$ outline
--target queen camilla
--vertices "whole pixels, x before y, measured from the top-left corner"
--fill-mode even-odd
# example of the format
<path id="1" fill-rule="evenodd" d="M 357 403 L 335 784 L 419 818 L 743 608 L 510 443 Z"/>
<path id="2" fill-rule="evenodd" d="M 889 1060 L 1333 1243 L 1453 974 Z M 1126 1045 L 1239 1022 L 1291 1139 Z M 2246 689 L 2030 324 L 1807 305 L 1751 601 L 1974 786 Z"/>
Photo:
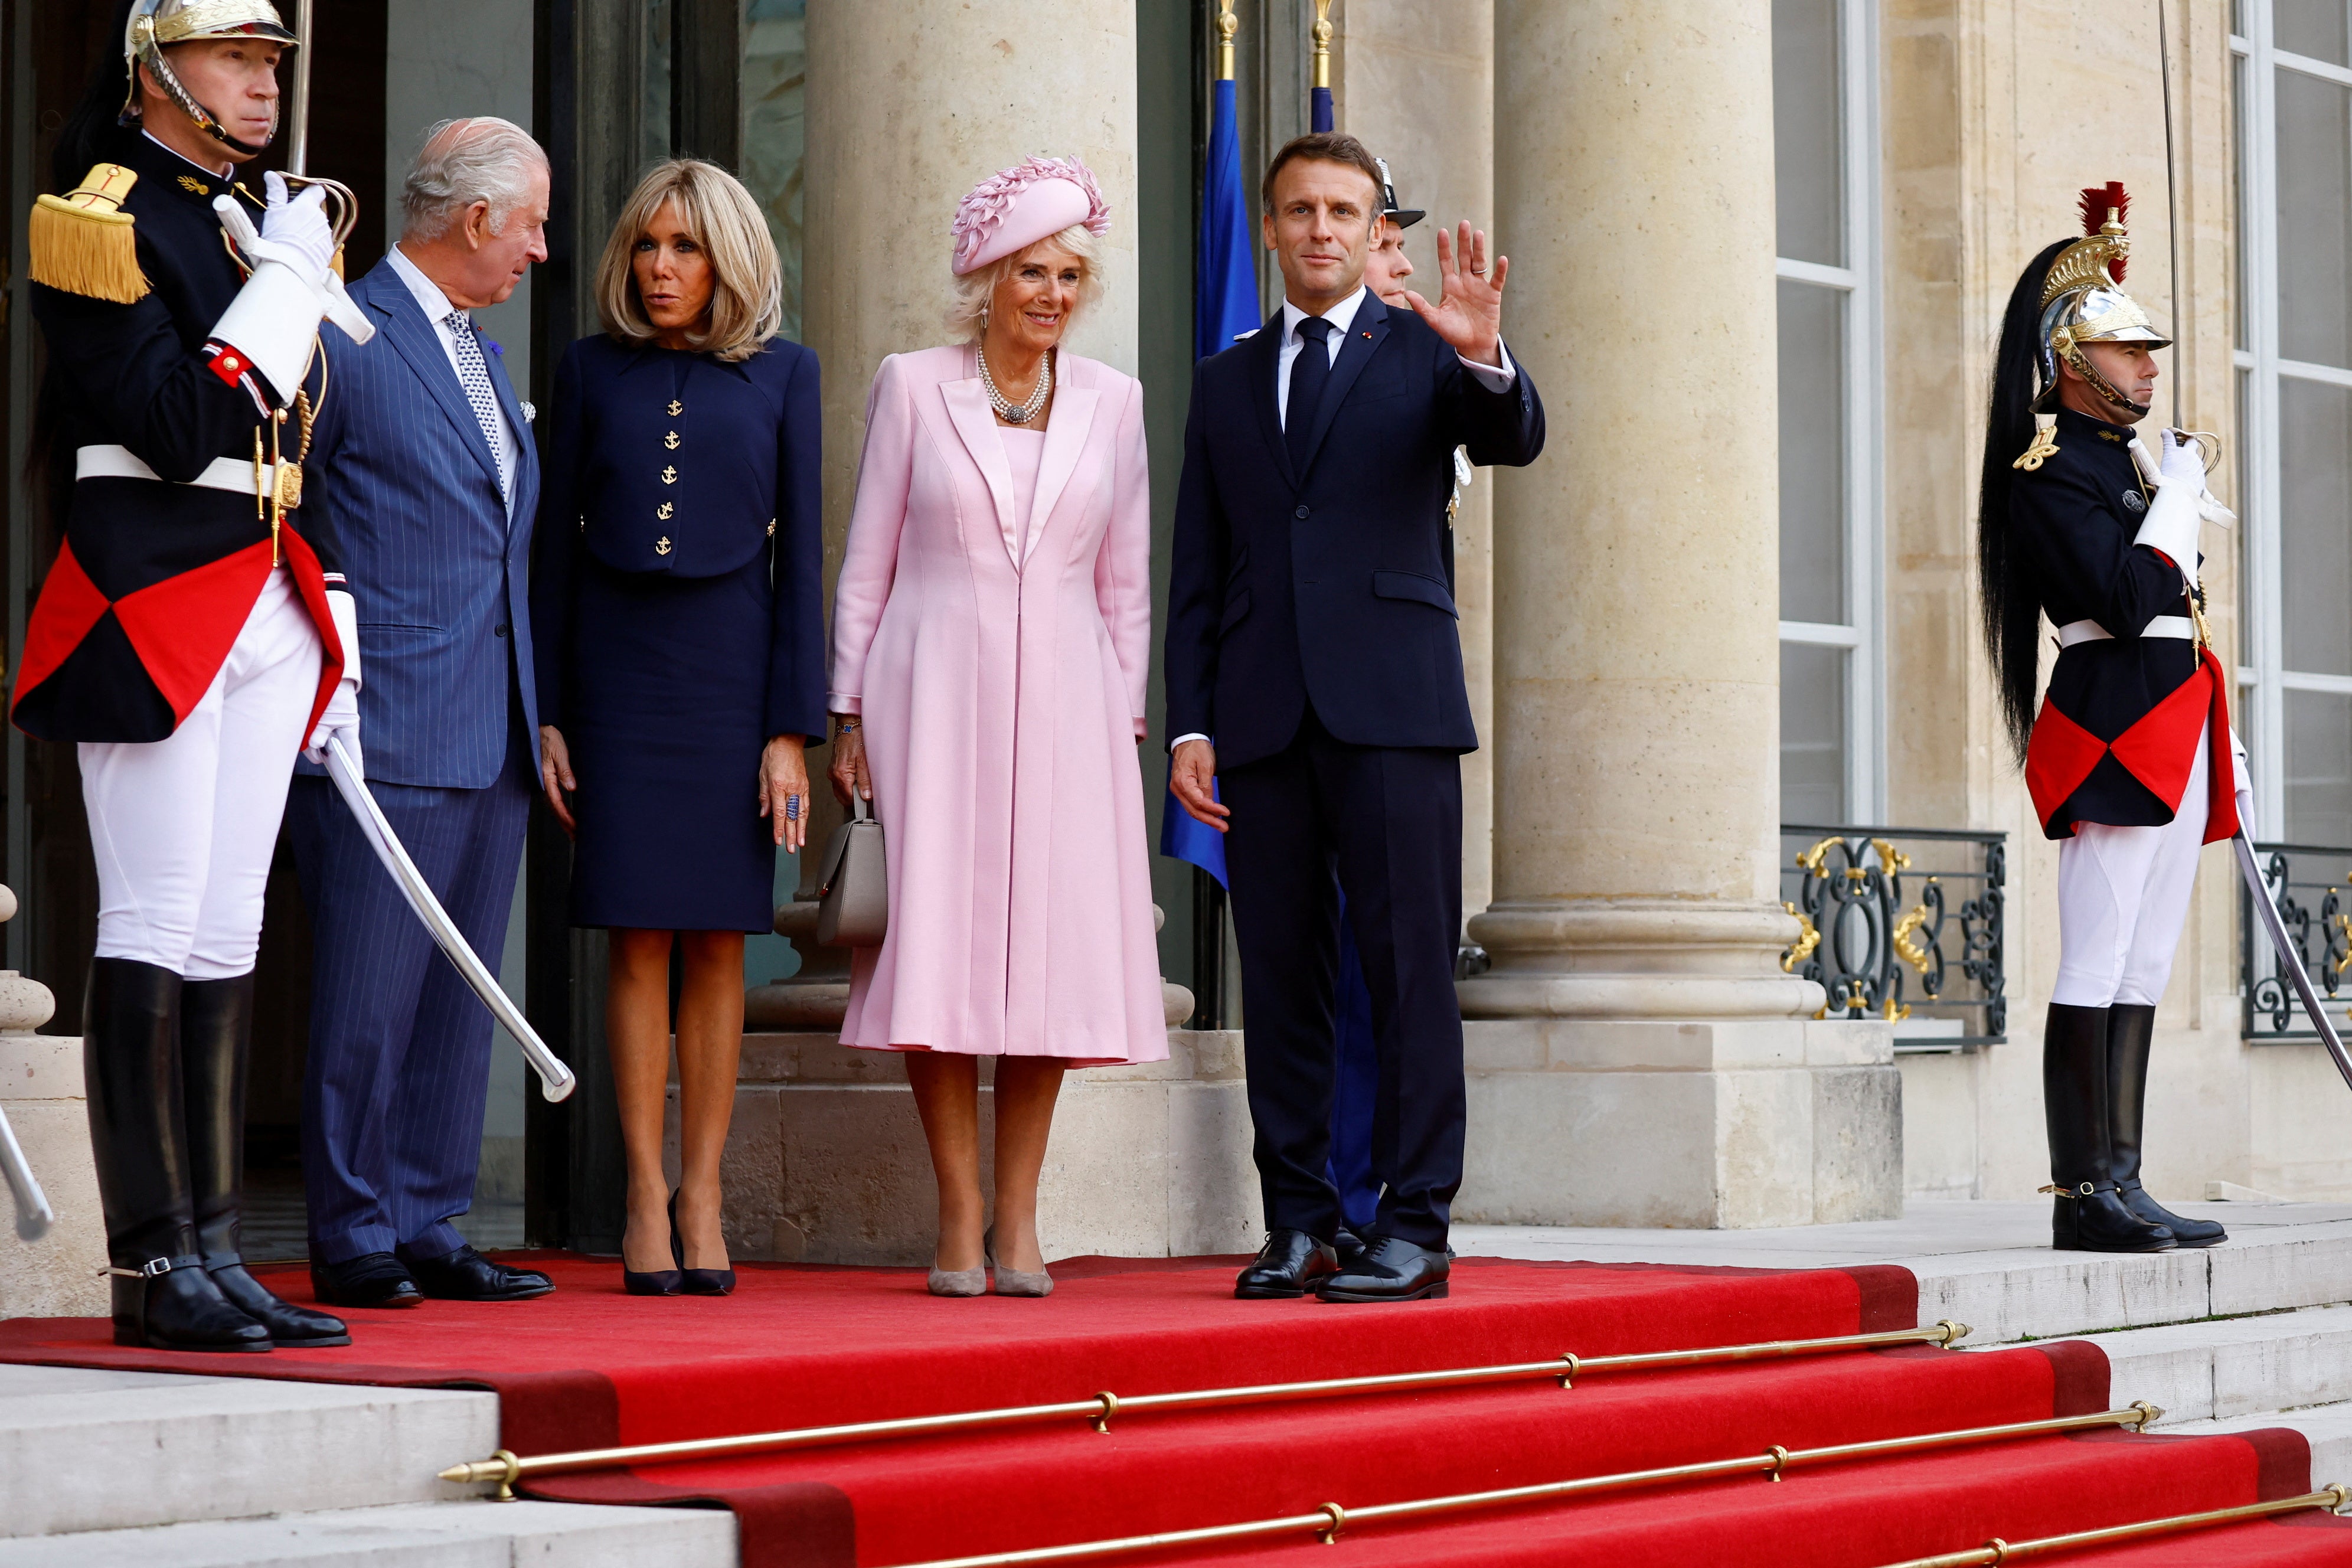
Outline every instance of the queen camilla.
<path id="1" fill-rule="evenodd" d="M 866 443 L 835 605 L 829 703 L 838 732 L 831 773 L 837 794 L 871 798 L 887 833 L 890 916 L 885 942 L 856 953 L 843 1043 L 904 1053 L 939 1184 L 940 1237 L 929 1288 L 940 1295 L 980 1295 L 993 1266 L 997 1293 L 1038 1296 L 1050 1291 L 1035 1225 L 1036 1189 L 1062 1071 L 1072 1067 L 1162 1059 L 1167 1054 L 1136 742 L 1143 734 L 1150 635 L 1148 478 L 1140 384 L 1060 346 L 1070 323 L 1102 294 L 1097 246 L 1110 222 L 1092 174 L 1076 160 L 1034 158 L 987 179 L 965 198 L 954 221 L 955 343 L 886 358 L 868 394 Z M 979 1058 L 994 1057 L 994 1229 L 988 1233 L 980 1180 Z"/>

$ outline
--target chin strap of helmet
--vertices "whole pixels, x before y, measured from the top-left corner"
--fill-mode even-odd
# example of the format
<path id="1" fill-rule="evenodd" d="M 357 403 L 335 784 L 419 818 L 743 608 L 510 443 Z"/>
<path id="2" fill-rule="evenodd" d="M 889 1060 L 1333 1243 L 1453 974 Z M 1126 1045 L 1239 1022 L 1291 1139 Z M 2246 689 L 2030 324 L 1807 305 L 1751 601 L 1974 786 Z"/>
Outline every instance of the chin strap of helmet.
<path id="1" fill-rule="evenodd" d="M 250 158 L 264 153 L 276 136 L 277 109 L 273 100 L 271 134 L 254 145 L 231 135 L 188 90 L 170 67 L 160 46 L 154 41 L 152 19 L 142 16 L 133 22 L 134 43 L 131 69 L 131 91 L 121 120 L 126 126 L 141 121 L 139 79 L 142 68 L 149 72 L 160 91 L 203 132 L 236 154 Z"/>
<path id="2" fill-rule="evenodd" d="M 2119 412 L 2126 414 L 2133 422 L 2145 418 L 2152 412 L 2152 405 L 2143 405 L 2137 403 L 2097 371 L 2070 335 L 2062 329 L 2053 345 L 2064 363 L 2079 374 L 2100 398 Z"/>

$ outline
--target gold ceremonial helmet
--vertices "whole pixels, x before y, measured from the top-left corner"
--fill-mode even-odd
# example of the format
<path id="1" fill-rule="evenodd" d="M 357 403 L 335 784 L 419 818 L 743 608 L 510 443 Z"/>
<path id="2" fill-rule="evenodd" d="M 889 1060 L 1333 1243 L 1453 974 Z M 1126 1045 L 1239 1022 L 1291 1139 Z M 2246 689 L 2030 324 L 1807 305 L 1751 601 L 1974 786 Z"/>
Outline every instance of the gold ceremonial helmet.
<path id="1" fill-rule="evenodd" d="M 169 66 L 163 51 L 171 46 L 201 40 L 248 37 L 293 47 L 299 41 L 269 0 L 133 0 L 122 45 L 131 80 L 121 119 L 127 124 L 139 119 L 138 73 L 143 68 L 162 91 L 205 132 L 236 152 L 256 156 L 268 145 L 251 146 L 229 135 L 188 91 Z"/>
<path id="2" fill-rule="evenodd" d="M 2059 361 L 2075 369 L 2105 401 L 2137 420 L 2150 411 L 2136 404 L 2094 368 L 2079 345 L 2094 342 L 2136 342 L 2158 350 L 2172 341 L 2158 331 L 2142 306 L 2121 289 L 2121 281 L 2129 256 L 2129 239 L 2124 225 L 2130 199 L 2120 181 L 2081 192 L 2081 207 L 2086 237 L 2061 252 L 2049 269 L 2041 295 L 2040 356 L 2042 387 L 2032 406 L 2037 413 L 2052 413 L 2057 406 Z"/>

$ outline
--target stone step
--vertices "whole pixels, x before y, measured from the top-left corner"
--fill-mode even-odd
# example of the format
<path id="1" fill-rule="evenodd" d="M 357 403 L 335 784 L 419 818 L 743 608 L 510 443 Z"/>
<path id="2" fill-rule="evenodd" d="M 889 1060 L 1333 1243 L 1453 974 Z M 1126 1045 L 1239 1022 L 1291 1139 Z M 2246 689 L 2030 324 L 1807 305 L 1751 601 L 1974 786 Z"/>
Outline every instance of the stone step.
<path id="1" fill-rule="evenodd" d="M 1918 1277 L 1921 1321 L 1952 1318 L 1970 1325 L 1972 1346 L 2090 1333 L 2352 1301 L 2352 1205 L 2326 1204 L 2179 1203 L 2180 1212 L 2226 1224 L 2231 1238 L 2219 1247 L 2139 1257 L 2052 1251 L 2049 1201 L 2018 1202 L 1912 1199 L 1902 1219 L 1768 1229 L 1706 1230 L 1455 1226 L 1453 1244 L 1464 1254 L 1538 1258 L 1790 1268 L 1898 1263 Z"/>
<path id="2" fill-rule="evenodd" d="M 468 1500 L 341 1510 L 0 1541 L 0 1568 L 734 1568 L 738 1562 L 735 1517 L 723 1510 L 573 1505 L 525 1500 L 509 1503 Z"/>
<path id="3" fill-rule="evenodd" d="M 5 1539 L 461 1499 L 470 1491 L 437 1481 L 436 1473 L 458 1456 L 488 1454 L 499 1446 L 498 1399 L 492 1394 L 0 1364 L 0 1552 Z"/>
<path id="4" fill-rule="evenodd" d="M 2333 1306 L 2101 1333 L 2085 1337 L 2106 1353 L 2111 1366 L 2110 1397 L 2118 1405 L 2146 1399 L 2166 1410 L 2165 1431 L 2176 1430 L 2176 1423 L 2210 1419 L 2268 1418 L 2279 1412 L 2336 1401 L 2352 1394 L 2352 1306 Z"/>
<path id="5" fill-rule="evenodd" d="M 2339 1481 L 2352 1485 L 2352 1400 L 2262 1414 L 2174 1424 L 2168 1420 L 2158 1427 L 2158 1432 L 2191 1436 L 2249 1430 L 2263 1427 L 2288 1427 L 2303 1432 L 2311 1447 L 2311 1482 L 2315 1487 Z"/>

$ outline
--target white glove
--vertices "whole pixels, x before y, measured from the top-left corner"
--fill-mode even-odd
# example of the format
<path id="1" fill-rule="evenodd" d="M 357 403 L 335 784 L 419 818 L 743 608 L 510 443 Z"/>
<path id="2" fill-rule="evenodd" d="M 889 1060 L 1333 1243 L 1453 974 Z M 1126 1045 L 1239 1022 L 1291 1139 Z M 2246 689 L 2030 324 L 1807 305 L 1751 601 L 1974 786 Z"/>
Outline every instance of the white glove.
<path id="1" fill-rule="evenodd" d="M 321 763 L 326 761 L 325 745 L 329 736 L 339 736 L 353 764 L 364 777 L 359 731 L 358 691 L 362 683 L 359 640 L 356 626 L 355 602 L 350 591 L 340 589 L 328 589 L 325 595 L 343 654 L 342 673 L 310 739 L 304 753 L 309 760 Z"/>
<path id="2" fill-rule="evenodd" d="M 332 230 L 324 212 L 326 194 L 323 187 L 314 185 L 289 198 L 286 183 L 277 171 L 265 174 L 268 200 L 258 240 L 248 247 L 251 262 L 278 261 L 312 288 L 320 288 L 330 269 L 335 247 Z"/>
<path id="3" fill-rule="evenodd" d="M 2162 443 L 2156 492 L 2133 543 L 2157 549 L 2179 567 L 2189 589 L 2197 588 L 2199 578 L 2199 510 L 2196 498 L 2202 492 L 2203 474 L 2201 457 L 2193 444 L 2180 445 L 2170 429 L 2160 432 Z M 2136 437 L 2132 445 L 2141 447 Z"/>
<path id="4" fill-rule="evenodd" d="M 2160 428 L 2159 482 L 2165 484 L 2178 483 L 2193 486 L 2197 490 L 2202 491 L 2206 476 L 2201 451 L 2194 442 L 2183 442 L 2174 429 Z"/>

